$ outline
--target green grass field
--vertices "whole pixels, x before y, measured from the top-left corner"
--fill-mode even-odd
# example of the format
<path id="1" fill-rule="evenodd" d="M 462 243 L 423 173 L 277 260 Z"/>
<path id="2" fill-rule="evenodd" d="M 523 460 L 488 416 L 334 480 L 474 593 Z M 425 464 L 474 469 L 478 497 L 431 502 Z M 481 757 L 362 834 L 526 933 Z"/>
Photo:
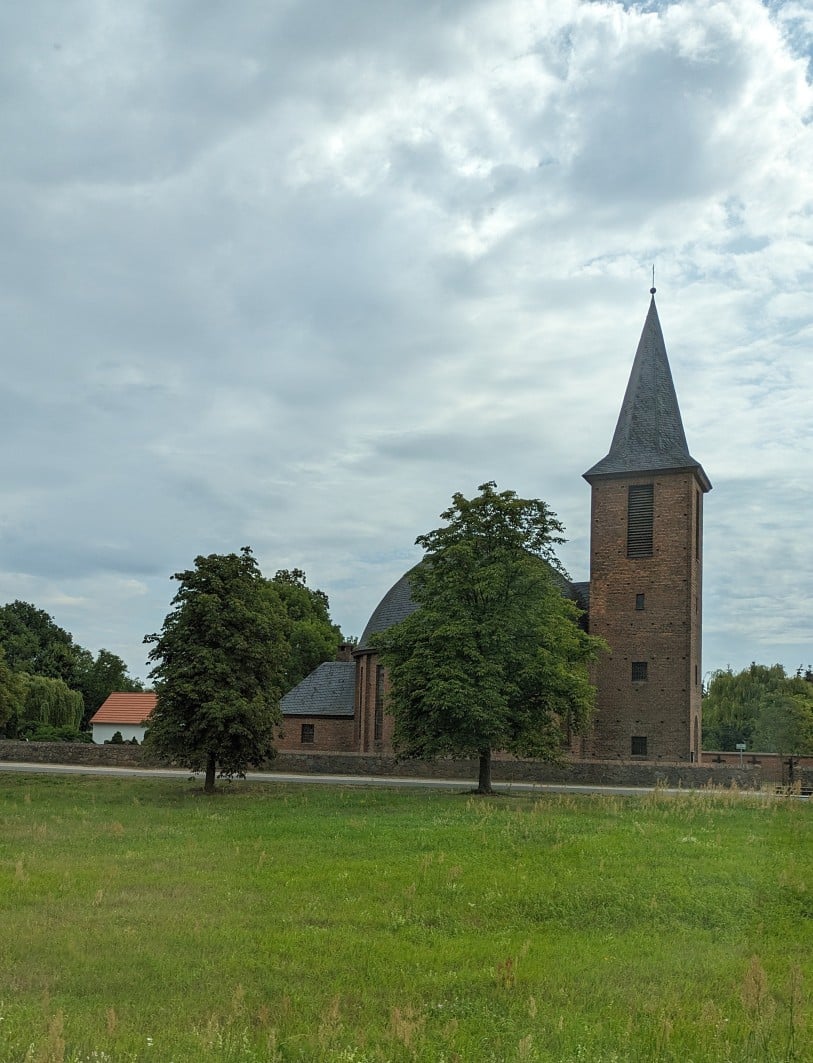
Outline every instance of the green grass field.
<path id="1" fill-rule="evenodd" d="M 0 774 L 0 1061 L 55 1061 L 401 1061 L 714 1061 L 813 1060 L 813 811 L 809 802 L 709 794 L 631 798 L 548 796 L 479 799 L 463 793 L 344 789 L 238 784 L 209 799 L 187 782 Z"/>

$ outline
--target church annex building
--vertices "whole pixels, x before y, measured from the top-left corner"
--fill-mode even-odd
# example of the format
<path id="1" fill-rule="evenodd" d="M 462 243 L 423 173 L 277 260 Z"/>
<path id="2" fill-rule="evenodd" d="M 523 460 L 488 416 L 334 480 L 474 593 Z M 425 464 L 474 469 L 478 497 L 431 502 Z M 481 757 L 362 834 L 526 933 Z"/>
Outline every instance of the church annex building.
<path id="1" fill-rule="evenodd" d="M 590 633 L 601 636 L 611 649 L 593 669 L 598 699 L 591 732 L 577 739 L 571 754 L 577 759 L 627 759 L 651 761 L 699 762 L 701 755 L 701 649 L 703 496 L 712 487 L 700 463 L 690 456 L 654 298 L 654 289 L 609 452 L 583 475 L 592 488 L 590 582 L 563 584 L 562 590 L 585 610 Z M 372 614 L 357 646 L 343 648 L 340 660 L 323 663 L 282 699 L 283 735 L 278 744 L 281 750 L 392 753 L 393 719 L 386 713 L 386 673 L 370 643 L 371 636 L 414 612 L 408 572 L 385 595 Z"/>

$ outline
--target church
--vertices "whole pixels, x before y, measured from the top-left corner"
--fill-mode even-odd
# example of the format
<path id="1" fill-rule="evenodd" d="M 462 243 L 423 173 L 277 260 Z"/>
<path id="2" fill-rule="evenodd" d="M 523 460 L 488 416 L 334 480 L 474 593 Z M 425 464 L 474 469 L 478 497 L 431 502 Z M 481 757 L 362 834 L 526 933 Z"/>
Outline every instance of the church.
<path id="1" fill-rule="evenodd" d="M 588 583 L 562 583 L 562 591 L 585 611 L 588 631 L 603 638 L 611 650 L 593 668 L 597 699 L 591 731 L 577 739 L 570 753 L 576 759 L 700 762 L 701 755 L 701 655 L 703 496 L 712 487 L 701 465 L 689 452 L 654 297 L 654 287 L 609 452 L 583 474 L 591 488 L 590 578 Z M 415 610 L 408 572 L 391 587 L 373 611 L 357 645 L 342 647 L 339 660 L 323 663 L 282 699 L 283 729 L 278 745 L 281 750 L 392 753 L 393 720 L 386 710 L 386 672 L 370 642 L 372 636 L 401 620 Z"/>

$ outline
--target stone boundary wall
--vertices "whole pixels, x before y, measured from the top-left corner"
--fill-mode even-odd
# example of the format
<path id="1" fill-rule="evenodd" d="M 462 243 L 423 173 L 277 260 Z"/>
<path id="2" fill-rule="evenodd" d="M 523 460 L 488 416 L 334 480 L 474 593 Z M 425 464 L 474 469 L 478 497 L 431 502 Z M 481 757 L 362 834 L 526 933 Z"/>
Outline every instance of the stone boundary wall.
<path id="1" fill-rule="evenodd" d="M 764 780 L 759 766 L 701 765 L 612 761 L 579 761 L 553 765 L 544 762 L 495 759 L 492 766 L 492 780 L 500 782 L 526 782 L 645 787 L 660 785 L 690 789 L 708 786 L 731 787 L 753 790 L 761 787 Z M 435 778 L 477 781 L 478 764 L 476 760 L 398 761 L 392 756 L 350 753 L 282 752 L 264 769 L 284 773 L 299 773 Z M 98 745 L 79 743 L 53 743 L 0 740 L 0 760 L 37 763 L 130 767 L 168 767 L 170 763 L 152 755 L 144 747 L 128 745 Z"/>
<path id="2" fill-rule="evenodd" d="M 691 789 L 712 785 L 726 787 L 735 785 L 743 789 L 759 789 L 763 782 L 758 768 L 736 768 L 698 765 L 610 761 L 577 761 L 554 765 L 542 761 L 494 759 L 492 763 L 492 779 L 496 782 L 555 783 L 578 785 L 636 786 L 645 787 L 661 785 Z M 393 756 L 366 754 L 324 754 L 287 753 L 278 755 L 270 770 L 290 772 L 453 779 L 477 781 L 479 765 L 477 760 L 397 761 Z"/>
<path id="3" fill-rule="evenodd" d="M 167 762 L 149 754 L 143 747 L 126 744 L 105 745 L 77 742 L 32 742 L 0 739 L 0 760 L 32 763 L 101 766 L 128 767 L 134 768 L 168 766 Z"/>

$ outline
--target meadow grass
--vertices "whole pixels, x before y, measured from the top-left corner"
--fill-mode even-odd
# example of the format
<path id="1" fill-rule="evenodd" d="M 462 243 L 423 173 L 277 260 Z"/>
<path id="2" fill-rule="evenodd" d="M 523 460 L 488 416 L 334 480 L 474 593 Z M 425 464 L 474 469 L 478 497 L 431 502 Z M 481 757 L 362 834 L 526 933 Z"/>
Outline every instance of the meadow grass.
<path id="1" fill-rule="evenodd" d="M 484 799 L 460 793 L 238 784 L 209 799 L 184 781 L 0 775 L 0 1061 L 294 1061 L 569 1061 L 813 1061 L 813 811 L 807 802 L 712 793 L 631 798 L 543 795 Z"/>

